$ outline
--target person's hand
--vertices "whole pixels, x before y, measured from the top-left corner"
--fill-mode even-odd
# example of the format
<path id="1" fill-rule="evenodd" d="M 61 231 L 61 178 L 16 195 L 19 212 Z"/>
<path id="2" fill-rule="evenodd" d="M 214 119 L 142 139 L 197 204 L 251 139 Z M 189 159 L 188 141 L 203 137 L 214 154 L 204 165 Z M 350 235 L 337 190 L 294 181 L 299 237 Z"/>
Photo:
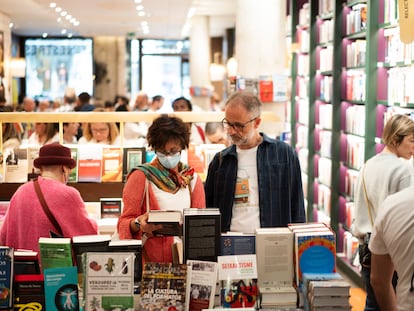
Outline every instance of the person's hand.
<path id="1" fill-rule="evenodd" d="M 152 237 L 154 236 L 153 232 L 162 228 L 163 226 L 160 224 L 156 224 L 148 223 L 148 211 L 147 213 L 139 217 L 140 224 L 140 228 L 142 232 L 143 236 L 144 234 L 148 237 Z"/>

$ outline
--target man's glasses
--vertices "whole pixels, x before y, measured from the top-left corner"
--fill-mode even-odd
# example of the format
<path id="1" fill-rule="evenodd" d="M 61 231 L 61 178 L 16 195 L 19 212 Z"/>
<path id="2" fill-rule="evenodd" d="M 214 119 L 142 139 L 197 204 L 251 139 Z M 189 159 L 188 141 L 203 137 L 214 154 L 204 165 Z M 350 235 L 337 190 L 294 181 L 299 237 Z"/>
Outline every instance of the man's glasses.
<path id="1" fill-rule="evenodd" d="M 251 122 L 257 119 L 259 117 L 255 117 L 244 123 L 240 123 L 236 122 L 237 123 L 232 123 L 228 122 L 225 118 L 222 120 L 223 127 L 226 129 L 228 129 L 231 127 L 235 130 L 239 132 L 243 131 L 246 126 Z"/>

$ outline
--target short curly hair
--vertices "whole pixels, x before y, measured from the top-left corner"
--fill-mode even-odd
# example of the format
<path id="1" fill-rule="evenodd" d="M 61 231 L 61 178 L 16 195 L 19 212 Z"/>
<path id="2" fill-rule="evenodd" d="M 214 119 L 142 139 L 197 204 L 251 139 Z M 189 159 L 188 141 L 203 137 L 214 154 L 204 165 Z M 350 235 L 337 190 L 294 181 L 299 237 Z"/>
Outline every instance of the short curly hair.
<path id="1" fill-rule="evenodd" d="M 155 119 L 149 128 L 147 134 L 147 139 L 149 147 L 152 147 L 155 151 L 163 149 L 166 144 L 170 141 L 174 141 L 178 142 L 181 148 L 184 149 L 188 148 L 189 144 L 190 136 L 189 129 L 186 123 L 179 118 L 172 116 L 162 115 Z"/>

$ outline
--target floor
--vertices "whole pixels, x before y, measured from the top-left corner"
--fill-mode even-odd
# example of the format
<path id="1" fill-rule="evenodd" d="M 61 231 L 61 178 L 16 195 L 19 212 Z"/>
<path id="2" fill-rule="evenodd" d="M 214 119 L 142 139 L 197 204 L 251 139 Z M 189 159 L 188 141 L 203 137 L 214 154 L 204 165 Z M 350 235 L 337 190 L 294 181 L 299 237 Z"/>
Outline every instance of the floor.
<path id="1" fill-rule="evenodd" d="M 352 311 L 363 311 L 364 309 L 365 303 L 365 299 L 366 295 L 364 290 L 360 288 L 356 287 L 352 287 L 350 291 L 351 293 L 350 303 L 352 307 Z"/>

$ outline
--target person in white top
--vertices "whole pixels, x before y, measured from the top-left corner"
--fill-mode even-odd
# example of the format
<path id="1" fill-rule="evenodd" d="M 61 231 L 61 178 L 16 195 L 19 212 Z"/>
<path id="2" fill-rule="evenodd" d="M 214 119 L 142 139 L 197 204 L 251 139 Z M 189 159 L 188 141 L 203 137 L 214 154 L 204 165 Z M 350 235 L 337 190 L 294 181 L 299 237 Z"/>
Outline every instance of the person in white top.
<path id="1" fill-rule="evenodd" d="M 379 310 L 375 295 L 370 283 L 370 269 L 369 262 L 365 262 L 365 259 L 370 257 L 365 255 L 364 237 L 372 232 L 372 227 L 377 215 L 380 211 L 380 206 L 387 196 L 402 190 L 410 186 L 414 185 L 414 168 L 406 160 L 410 159 L 414 152 L 414 122 L 407 115 L 395 114 L 386 123 L 383 132 L 382 139 L 385 146 L 383 151 L 373 157 L 366 162 L 361 169 L 357 180 L 355 202 L 356 211 L 354 220 L 351 228 L 354 235 L 360 239 L 359 254 L 362 275 L 365 281 L 367 295 L 366 300 L 365 310 Z M 394 287 L 396 280 L 396 276 L 394 279 Z"/>
<path id="2" fill-rule="evenodd" d="M 372 252 L 371 265 L 371 283 L 375 293 L 380 310 L 395 311 L 410 311 L 414 309 L 414 210 L 413 206 L 414 198 L 414 187 L 409 187 L 399 192 L 389 196 L 385 199 L 377 215 L 369 244 L 369 248 Z M 398 283 L 395 291 L 392 285 L 393 271 L 396 270 L 398 277 Z"/>
<path id="3" fill-rule="evenodd" d="M 118 129 L 115 123 L 109 122 L 107 123 L 98 122 L 94 123 L 87 123 L 83 130 L 83 136 L 79 139 L 78 144 L 94 144 L 115 145 L 120 145 L 121 141 Z"/>
<path id="4" fill-rule="evenodd" d="M 59 142 L 59 131 L 58 124 L 56 123 L 35 123 L 35 131 L 32 133 L 27 141 L 27 144 L 33 146 L 42 146 L 46 144 L 57 142 Z"/>

